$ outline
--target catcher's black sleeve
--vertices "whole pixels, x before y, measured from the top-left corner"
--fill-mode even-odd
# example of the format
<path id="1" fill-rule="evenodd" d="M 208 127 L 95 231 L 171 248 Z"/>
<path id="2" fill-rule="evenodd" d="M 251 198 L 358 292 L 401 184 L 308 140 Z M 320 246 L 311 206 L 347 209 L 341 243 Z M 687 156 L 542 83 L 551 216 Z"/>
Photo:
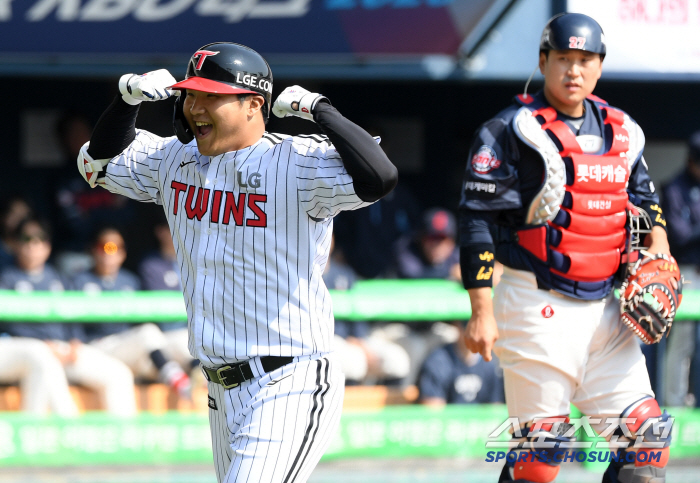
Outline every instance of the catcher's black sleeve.
<path id="1" fill-rule="evenodd" d="M 92 133 L 88 150 L 88 154 L 95 159 L 109 159 L 118 155 L 132 143 L 136 136 L 135 125 L 140 105 L 132 106 L 123 101 L 121 95 L 117 95 L 115 99 L 103 113 L 99 119 Z"/>
<path id="2" fill-rule="evenodd" d="M 353 179 L 353 184 L 357 195 L 361 200 L 369 202 L 377 201 L 392 191 L 398 181 L 398 171 L 372 136 L 360 127 L 341 115 L 330 103 L 323 101 L 317 103 L 313 111 L 314 119 L 320 128 L 333 144 L 340 155 L 347 171 Z"/>
<path id="3" fill-rule="evenodd" d="M 488 226 L 492 222 L 491 213 L 471 211 L 463 208 L 459 214 L 460 262 L 460 266 L 462 274 L 462 282 L 465 289 L 484 287 L 492 287 L 493 283 L 492 276 L 495 266 L 495 243 Z"/>
<path id="4" fill-rule="evenodd" d="M 653 226 L 659 226 L 665 230 L 667 225 L 665 217 L 659 203 L 659 198 L 652 181 L 644 158 L 641 155 L 632 168 L 628 185 L 628 191 L 630 198 L 630 202 L 643 209 L 648 213 L 651 218 Z"/>

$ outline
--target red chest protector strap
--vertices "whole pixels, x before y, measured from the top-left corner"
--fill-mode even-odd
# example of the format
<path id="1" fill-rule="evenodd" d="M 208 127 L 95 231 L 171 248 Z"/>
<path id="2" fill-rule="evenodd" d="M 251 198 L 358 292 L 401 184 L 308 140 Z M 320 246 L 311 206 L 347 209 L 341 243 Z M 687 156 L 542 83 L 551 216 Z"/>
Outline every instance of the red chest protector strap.
<path id="1" fill-rule="evenodd" d="M 542 125 L 542 129 L 552 133 L 562 146 L 560 153 L 561 157 L 566 157 L 573 153 L 582 153 L 580 146 L 574 134 L 568 126 L 563 121 L 557 120 L 557 113 L 555 109 L 551 107 L 546 107 L 533 112 L 533 116 L 541 116 L 545 121 Z"/>
<path id="2" fill-rule="evenodd" d="M 576 137 L 569 127 L 562 121 L 557 119 L 557 113 L 555 109 L 551 107 L 545 107 L 533 112 L 533 116 L 540 116 L 544 121 L 541 129 L 550 131 L 562 146 L 560 153 L 561 157 L 566 157 L 573 153 L 582 154 L 582 151 Z M 604 124 L 612 129 L 613 139 L 611 147 L 606 154 L 607 156 L 616 155 L 628 151 L 629 147 L 629 137 L 625 129 L 622 127 L 624 123 L 624 114 L 619 110 L 608 107 L 602 107 L 605 117 Z"/>
<path id="3" fill-rule="evenodd" d="M 622 153 L 626 153 L 629 149 L 629 135 L 623 127 L 624 121 L 624 115 L 621 111 L 607 107 L 603 107 L 603 110 L 606 114 L 605 125 L 610 126 L 612 130 L 613 138 L 611 147 L 607 153 L 608 156 L 613 155 L 619 155 Z"/>

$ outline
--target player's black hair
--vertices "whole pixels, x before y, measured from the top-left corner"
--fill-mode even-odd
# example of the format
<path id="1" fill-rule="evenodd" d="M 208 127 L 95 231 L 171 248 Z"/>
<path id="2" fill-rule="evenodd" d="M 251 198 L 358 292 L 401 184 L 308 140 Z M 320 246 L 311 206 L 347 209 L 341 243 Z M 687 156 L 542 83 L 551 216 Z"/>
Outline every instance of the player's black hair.
<path id="1" fill-rule="evenodd" d="M 23 203 L 29 206 L 29 211 L 30 217 L 33 213 L 33 210 L 29 202 L 25 197 L 18 193 L 13 193 L 2 197 L 0 200 L 0 238 L 4 239 L 13 235 L 14 229 L 16 227 L 7 227 L 6 224 L 7 218 L 10 214 L 15 203 Z"/>
<path id="2" fill-rule="evenodd" d="M 52 228 L 49 222 L 45 219 L 32 215 L 30 215 L 22 220 L 12 232 L 11 237 L 15 240 L 19 240 L 22 236 L 26 227 L 31 224 L 35 224 L 39 226 L 45 237 L 47 241 L 51 242 L 52 236 Z"/>
<path id="3" fill-rule="evenodd" d="M 97 243 L 99 239 L 107 233 L 112 232 L 116 232 L 121 236 L 124 241 L 124 246 L 126 249 L 126 243 L 124 235 L 123 230 L 116 226 L 112 225 L 101 225 L 94 230 L 88 242 L 89 244 L 88 248 L 94 247 Z"/>

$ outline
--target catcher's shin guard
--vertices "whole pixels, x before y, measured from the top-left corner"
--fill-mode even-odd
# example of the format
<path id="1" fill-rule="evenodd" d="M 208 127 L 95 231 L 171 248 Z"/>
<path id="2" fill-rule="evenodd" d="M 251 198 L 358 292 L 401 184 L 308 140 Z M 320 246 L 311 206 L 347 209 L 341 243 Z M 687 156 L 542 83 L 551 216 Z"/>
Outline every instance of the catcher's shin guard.
<path id="1" fill-rule="evenodd" d="M 538 419 L 528 424 L 521 431 L 521 435 L 514 435 L 514 438 L 524 438 L 519 450 L 511 452 L 515 457 L 508 458 L 499 478 L 499 483 L 511 482 L 518 483 L 549 483 L 555 480 L 559 471 L 565 449 L 561 448 L 561 444 L 573 441 L 574 437 L 564 436 L 573 427 L 568 422 L 568 416 L 555 417 Z"/>
<path id="2" fill-rule="evenodd" d="M 616 457 L 612 459 L 603 477 L 603 483 L 665 483 L 666 466 L 669 458 L 673 420 L 666 411 L 662 413 L 656 400 L 649 395 L 631 405 L 621 414 L 621 418 L 633 420 L 625 424 L 634 438 L 629 447 L 618 450 Z M 623 432 L 619 427 L 613 435 L 623 436 Z"/>

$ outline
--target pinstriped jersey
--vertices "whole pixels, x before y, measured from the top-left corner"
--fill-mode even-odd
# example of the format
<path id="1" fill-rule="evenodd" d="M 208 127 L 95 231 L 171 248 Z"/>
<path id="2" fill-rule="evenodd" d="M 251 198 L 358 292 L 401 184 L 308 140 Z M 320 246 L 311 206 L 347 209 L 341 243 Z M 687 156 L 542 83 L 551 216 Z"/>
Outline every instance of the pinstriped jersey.
<path id="1" fill-rule="evenodd" d="M 136 138 L 119 156 L 112 158 L 106 168 L 105 188 L 137 200 L 163 205 L 176 249 L 188 319 L 190 353 L 205 365 L 212 366 L 244 360 L 257 356 L 298 356 L 330 351 L 333 332 L 332 303 L 322 277 L 329 253 L 333 216 L 343 210 L 350 210 L 371 204 L 358 199 L 352 181 L 335 149 L 325 136 L 290 136 L 267 133 L 253 146 L 211 157 L 200 155 L 195 140 L 185 146 L 174 137 L 162 138 L 143 130 L 137 130 Z"/>

